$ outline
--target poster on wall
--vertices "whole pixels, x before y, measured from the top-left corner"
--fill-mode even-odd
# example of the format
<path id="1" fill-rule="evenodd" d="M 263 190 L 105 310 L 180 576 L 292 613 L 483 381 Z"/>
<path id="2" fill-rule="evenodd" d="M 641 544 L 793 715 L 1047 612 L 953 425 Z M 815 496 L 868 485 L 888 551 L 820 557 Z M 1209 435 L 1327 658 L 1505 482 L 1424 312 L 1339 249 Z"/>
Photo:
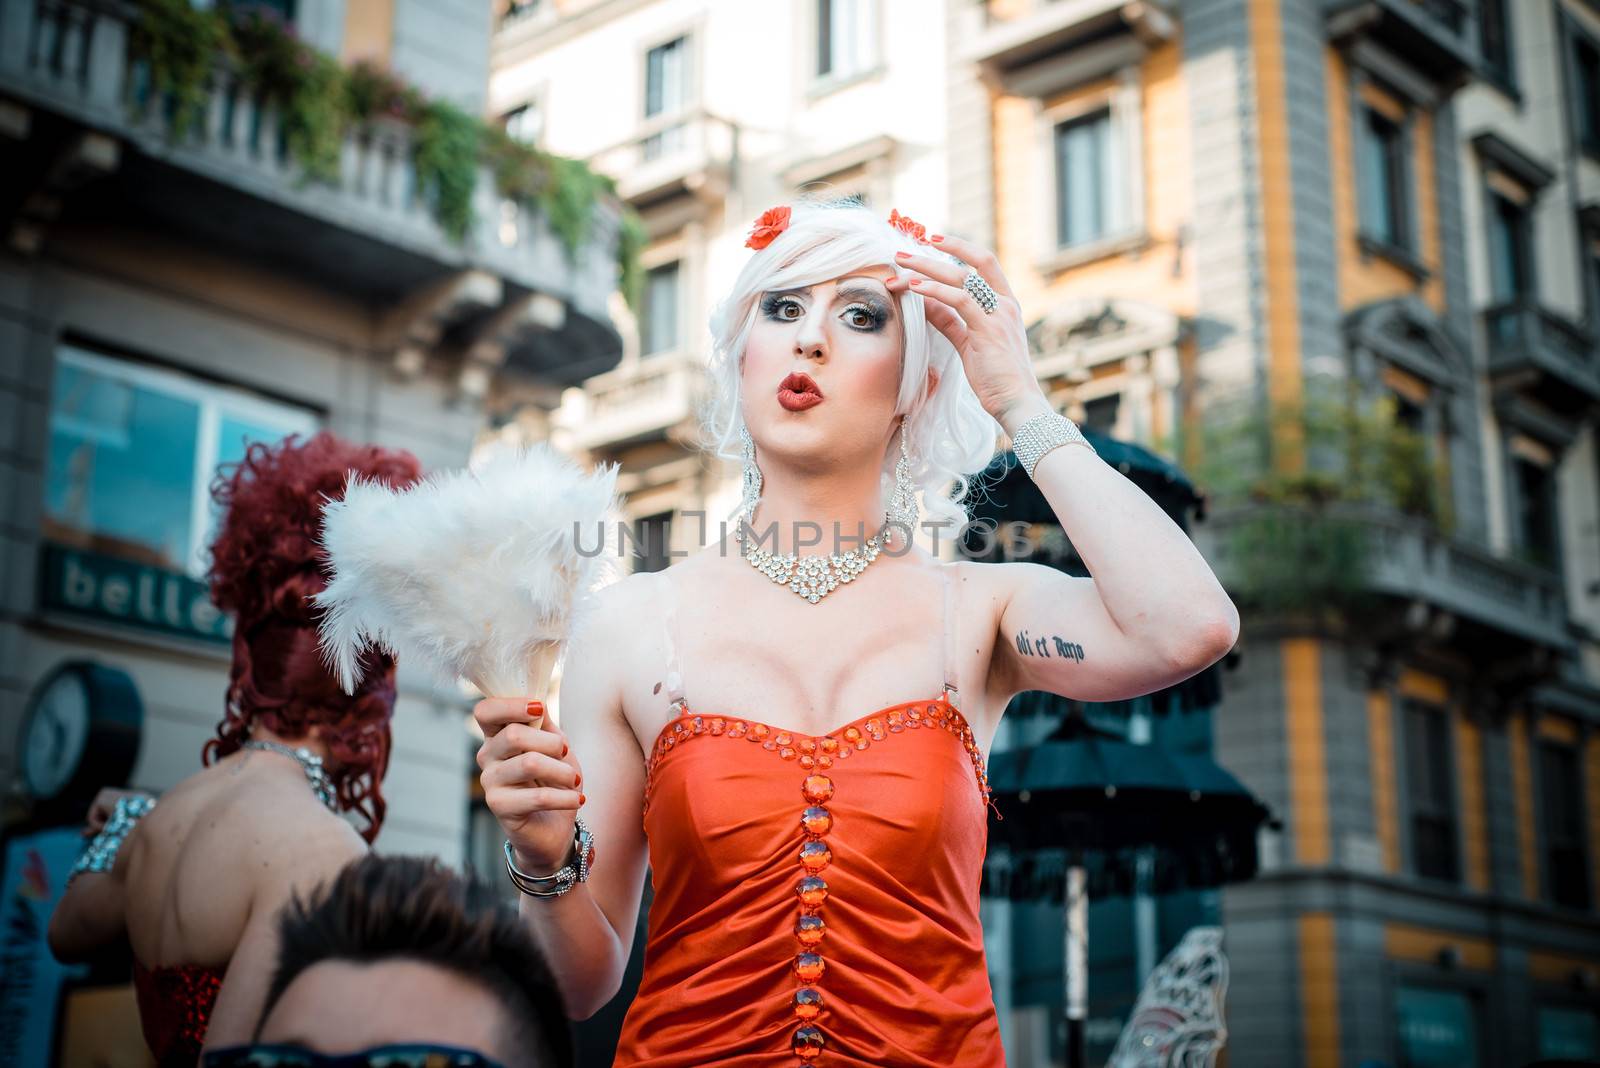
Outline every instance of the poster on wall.
<path id="1" fill-rule="evenodd" d="M 86 968 L 60 964 L 51 953 L 46 940 L 50 916 L 64 892 L 68 875 L 85 846 L 78 827 L 57 827 L 7 841 L 3 879 L 0 883 L 0 1065 L 42 1065 L 54 1063 L 54 1043 L 59 1002 L 64 982 L 84 975 Z"/>

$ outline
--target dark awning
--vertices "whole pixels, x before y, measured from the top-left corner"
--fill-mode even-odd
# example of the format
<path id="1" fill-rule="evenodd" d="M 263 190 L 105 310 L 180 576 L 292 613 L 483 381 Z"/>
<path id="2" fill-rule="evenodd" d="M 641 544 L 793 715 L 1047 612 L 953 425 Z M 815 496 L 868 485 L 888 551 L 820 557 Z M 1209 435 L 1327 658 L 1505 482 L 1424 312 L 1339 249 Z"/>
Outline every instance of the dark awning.
<path id="1" fill-rule="evenodd" d="M 1204 753 L 1173 751 L 1157 745 L 1136 745 L 1095 727 L 1080 713 L 1073 713 L 1044 743 L 991 755 L 988 778 L 1003 818 L 990 822 L 990 844 L 997 846 L 985 868 L 985 892 L 1019 898 L 1061 899 L 1061 879 L 1069 865 L 1087 868 L 1090 897 L 1131 891 L 1141 859 L 1152 868 L 1150 889 L 1156 892 L 1220 885 L 1253 877 L 1257 866 L 1256 833 L 1270 817 L 1267 809 L 1236 778 Z"/>

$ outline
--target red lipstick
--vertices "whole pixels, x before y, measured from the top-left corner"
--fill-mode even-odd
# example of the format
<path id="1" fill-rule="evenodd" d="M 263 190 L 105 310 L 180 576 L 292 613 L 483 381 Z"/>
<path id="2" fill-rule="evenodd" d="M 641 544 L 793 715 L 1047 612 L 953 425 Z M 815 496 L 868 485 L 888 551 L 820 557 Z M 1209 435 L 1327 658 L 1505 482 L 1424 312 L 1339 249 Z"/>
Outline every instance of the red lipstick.
<path id="1" fill-rule="evenodd" d="M 809 376 L 797 372 L 789 374 L 779 385 L 777 395 L 779 404 L 788 411 L 796 412 L 806 410 L 822 402 L 824 398 L 821 390 Z"/>

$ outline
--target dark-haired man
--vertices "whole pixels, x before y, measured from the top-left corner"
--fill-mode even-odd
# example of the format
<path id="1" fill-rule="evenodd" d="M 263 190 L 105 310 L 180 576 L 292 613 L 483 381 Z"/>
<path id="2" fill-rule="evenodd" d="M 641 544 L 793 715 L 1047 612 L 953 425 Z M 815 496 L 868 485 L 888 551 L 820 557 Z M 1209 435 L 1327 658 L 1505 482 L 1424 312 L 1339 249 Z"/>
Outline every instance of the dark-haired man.
<path id="1" fill-rule="evenodd" d="M 569 1068 L 574 1062 L 572 1038 L 560 995 L 537 948 L 513 912 L 501 904 L 488 889 L 431 861 L 418 858 L 368 856 L 352 864 L 308 903 L 293 902 L 281 919 L 279 961 L 253 1045 L 207 1053 L 207 1068 L 285 1068 L 381 1064 L 398 1068 Z"/>

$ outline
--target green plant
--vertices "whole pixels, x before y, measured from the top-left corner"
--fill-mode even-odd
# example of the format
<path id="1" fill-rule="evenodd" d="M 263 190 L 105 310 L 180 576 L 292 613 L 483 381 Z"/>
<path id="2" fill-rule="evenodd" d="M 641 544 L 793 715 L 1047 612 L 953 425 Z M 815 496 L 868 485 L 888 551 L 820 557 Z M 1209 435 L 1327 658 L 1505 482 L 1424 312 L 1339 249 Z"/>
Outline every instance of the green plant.
<path id="1" fill-rule="evenodd" d="M 291 156 L 302 166 L 308 178 L 330 181 L 338 177 L 340 150 L 350 117 L 344 72 L 337 62 L 297 38 L 273 11 L 242 6 L 228 11 L 232 37 L 238 54 L 241 80 L 256 99 L 276 107 L 281 120 L 284 139 Z"/>
<path id="2" fill-rule="evenodd" d="M 1212 513 L 1223 519 L 1230 583 L 1241 601 L 1259 609 L 1286 611 L 1357 610 L 1366 604 L 1374 543 L 1369 511 L 1374 508 L 1422 518 L 1447 531 L 1451 520 L 1441 494 L 1442 474 L 1422 436 L 1396 421 L 1394 405 L 1385 399 L 1369 406 L 1342 396 L 1277 407 L 1269 416 L 1256 404 L 1207 420 L 1202 436 L 1202 457 L 1197 473 L 1210 498 Z"/>
<path id="3" fill-rule="evenodd" d="M 146 64 L 154 92 L 173 102 L 169 135 L 175 140 L 183 138 L 196 118 L 203 113 L 215 69 L 230 44 L 226 22 L 213 11 L 196 9 L 190 0 L 139 0 L 136 16 L 131 25 L 130 44 L 132 52 Z"/>
<path id="4" fill-rule="evenodd" d="M 367 124 L 383 116 L 409 122 L 422 110 L 423 100 L 417 91 L 380 64 L 365 60 L 353 64 L 345 73 L 344 82 L 347 114 L 355 124 Z"/>
<path id="5" fill-rule="evenodd" d="M 638 313 L 641 307 L 643 284 L 643 272 L 640 265 L 640 256 L 647 241 L 647 232 L 641 219 L 631 207 L 624 207 L 620 221 L 617 254 L 620 289 L 630 309 Z"/>
<path id="6" fill-rule="evenodd" d="M 480 165 L 488 165 L 500 195 L 536 206 L 571 257 L 588 236 L 597 200 L 616 193 L 611 180 L 590 170 L 584 162 L 555 156 L 514 140 L 501 129 L 446 102 L 431 100 L 381 65 L 363 62 L 346 69 L 298 38 L 272 9 L 254 6 L 243 0 L 198 10 L 190 0 L 140 0 L 131 35 L 134 52 L 149 68 L 152 89 L 172 108 L 171 137 L 180 138 L 204 110 L 213 75 L 225 58 L 235 64 L 242 89 L 279 112 L 285 148 L 310 180 L 337 180 L 343 141 L 351 129 L 386 117 L 405 122 L 413 127 L 413 159 L 418 185 L 440 226 L 452 240 L 463 241 L 474 223 L 473 202 Z M 635 214 L 625 210 L 617 250 L 620 285 L 631 306 L 637 306 L 641 285 L 638 260 L 645 234 Z"/>
<path id="7" fill-rule="evenodd" d="M 472 199 L 476 186 L 483 135 L 483 124 L 479 119 L 446 102 L 432 101 L 426 104 L 416 122 L 414 162 L 419 187 L 427 198 L 442 229 L 454 240 L 462 241 L 474 222 Z"/>

